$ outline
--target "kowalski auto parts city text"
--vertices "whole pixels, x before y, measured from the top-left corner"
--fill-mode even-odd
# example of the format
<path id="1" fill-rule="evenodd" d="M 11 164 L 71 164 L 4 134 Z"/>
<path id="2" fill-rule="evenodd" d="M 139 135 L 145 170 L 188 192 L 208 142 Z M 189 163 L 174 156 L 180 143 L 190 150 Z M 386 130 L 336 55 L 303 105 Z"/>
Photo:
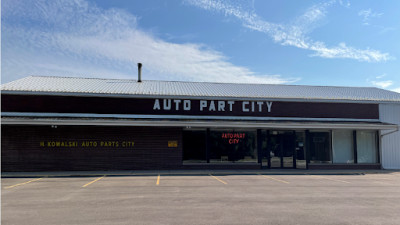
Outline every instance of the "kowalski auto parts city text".
<path id="1" fill-rule="evenodd" d="M 179 110 L 190 111 L 192 108 L 192 100 L 170 99 L 155 99 L 153 107 L 153 110 L 164 110 L 168 111 L 173 110 L 177 111 Z M 235 101 L 207 100 L 199 100 L 199 110 L 202 111 L 210 111 L 208 112 L 214 111 L 223 112 L 228 111 L 232 112 L 234 106 L 236 102 Z M 273 102 L 269 101 L 241 101 L 241 108 L 242 112 L 271 112 Z"/>
<path id="2" fill-rule="evenodd" d="M 112 140 L 114 141 L 42 141 L 38 144 L 42 147 L 55 148 L 65 147 L 70 148 L 83 148 L 87 147 L 96 148 L 105 148 L 109 147 L 118 148 L 133 148 L 134 146 L 134 141 L 116 141 Z"/>

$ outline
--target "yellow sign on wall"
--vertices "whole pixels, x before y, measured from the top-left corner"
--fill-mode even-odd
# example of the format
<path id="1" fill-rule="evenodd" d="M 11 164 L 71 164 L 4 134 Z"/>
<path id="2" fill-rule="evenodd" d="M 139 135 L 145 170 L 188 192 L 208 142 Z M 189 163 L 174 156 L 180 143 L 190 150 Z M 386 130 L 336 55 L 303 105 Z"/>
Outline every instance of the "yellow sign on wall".
<path id="1" fill-rule="evenodd" d="M 168 147 L 178 147 L 178 141 L 168 141 Z"/>

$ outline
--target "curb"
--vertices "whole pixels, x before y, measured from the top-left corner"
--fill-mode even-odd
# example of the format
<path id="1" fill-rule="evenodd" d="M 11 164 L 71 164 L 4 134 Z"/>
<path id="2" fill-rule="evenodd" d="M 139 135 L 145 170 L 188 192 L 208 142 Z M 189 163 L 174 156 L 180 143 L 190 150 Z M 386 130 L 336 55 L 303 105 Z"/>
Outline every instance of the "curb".
<path id="1" fill-rule="evenodd" d="M 39 173 L 32 172 L 2 172 L 1 178 L 25 178 L 48 177 L 54 178 L 71 177 L 83 177 L 112 176 L 116 177 L 129 176 L 155 176 L 159 175 L 170 176 L 199 176 L 212 174 L 217 175 L 225 176 L 232 175 L 255 175 L 259 174 L 266 175 L 355 175 L 378 174 L 386 174 L 396 172 L 400 172 L 400 170 L 347 170 L 343 171 L 331 170 L 320 170 L 284 171 L 279 170 L 279 171 L 251 170 L 253 171 L 227 170 L 206 170 L 196 171 L 187 170 L 183 171 L 147 171 L 149 172 L 141 171 L 79 171 L 75 171 L 72 173 L 64 172 L 37 172 Z"/>

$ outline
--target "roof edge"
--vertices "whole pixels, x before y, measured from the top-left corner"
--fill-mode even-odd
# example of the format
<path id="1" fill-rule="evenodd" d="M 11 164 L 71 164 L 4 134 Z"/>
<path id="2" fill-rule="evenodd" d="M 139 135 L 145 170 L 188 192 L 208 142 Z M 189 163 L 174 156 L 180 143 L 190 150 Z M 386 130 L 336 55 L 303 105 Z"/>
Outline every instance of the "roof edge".
<path id="1" fill-rule="evenodd" d="M 374 99 L 370 100 L 366 99 L 342 99 L 312 98 L 292 98 L 260 97 L 248 97 L 210 96 L 200 96 L 178 95 L 154 95 L 132 94 L 125 94 L 93 93 L 69 92 L 57 92 L 23 91 L 13 91 L 7 90 L 5 91 L 1 91 L 1 94 L 22 95 L 34 95 L 57 96 L 86 97 L 128 98 L 157 98 L 172 99 L 176 98 L 181 99 L 206 100 L 270 100 L 279 101 L 302 102 L 324 102 L 331 103 L 329 102 L 342 103 L 374 103 L 378 104 L 385 103 L 396 104 L 400 104 L 400 100 L 395 100 L 391 101 L 386 99 L 384 100 Z"/>

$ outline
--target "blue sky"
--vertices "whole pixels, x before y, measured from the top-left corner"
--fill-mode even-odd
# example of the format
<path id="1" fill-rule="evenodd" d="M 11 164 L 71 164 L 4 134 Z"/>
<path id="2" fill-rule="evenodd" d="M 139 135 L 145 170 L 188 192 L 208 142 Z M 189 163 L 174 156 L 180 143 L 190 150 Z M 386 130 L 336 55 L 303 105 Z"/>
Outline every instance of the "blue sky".
<path id="1" fill-rule="evenodd" d="M 2 0 L 1 82 L 4 83 L 30 75 L 69 76 L 107 78 L 137 79 L 137 62 L 143 63 L 143 80 L 163 80 L 289 84 L 342 86 L 373 86 L 400 92 L 400 1 L 379 1 L 371 0 L 343 1 L 245 0 L 232 1 L 190 0 L 138 0 L 134 1 L 120 0 L 54 0 L 50 1 L 34 0 Z"/>

